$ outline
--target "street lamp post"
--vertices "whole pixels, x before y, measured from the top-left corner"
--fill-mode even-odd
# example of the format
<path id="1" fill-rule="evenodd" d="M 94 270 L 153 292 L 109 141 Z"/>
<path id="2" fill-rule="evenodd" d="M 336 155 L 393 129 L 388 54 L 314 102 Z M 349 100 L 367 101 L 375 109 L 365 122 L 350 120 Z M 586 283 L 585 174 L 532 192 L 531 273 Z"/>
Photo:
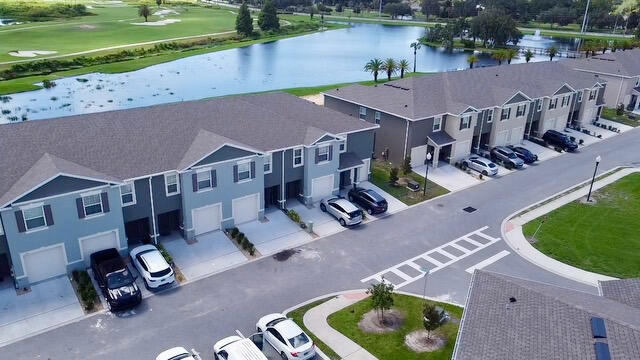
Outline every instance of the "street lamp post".
<path id="1" fill-rule="evenodd" d="M 595 167 L 592 179 L 589 190 L 587 198 L 587 203 L 590 202 L 590 198 L 595 178 L 597 172 L 598 166 L 601 160 L 601 157 L 598 155 L 595 160 Z"/>
<path id="2" fill-rule="evenodd" d="M 427 164 L 426 163 L 426 168 L 425 179 L 423 189 L 423 196 L 426 196 L 427 181 L 429 165 L 429 161 L 431 161 L 432 157 L 431 153 L 428 152 L 426 156 Z"/>
<path id="3" fill-rule="evenodd" d="M 587 2 L 583 19 L 583 21 L 581 29 L 581 33 L 584 33 L 586 29 L 587 24 L 588 12 L 590 4 L 590 0 L 587 0 Z"/>
<path id="4" fill-rule="evenodd" d="M 423 295 L 423 299 L 426 303 L 426 291 L 427 281 L 427 277 L 430 271 L 430 269 L 422 266 L 420 270 L 424 272 L 424 280 Z"/>

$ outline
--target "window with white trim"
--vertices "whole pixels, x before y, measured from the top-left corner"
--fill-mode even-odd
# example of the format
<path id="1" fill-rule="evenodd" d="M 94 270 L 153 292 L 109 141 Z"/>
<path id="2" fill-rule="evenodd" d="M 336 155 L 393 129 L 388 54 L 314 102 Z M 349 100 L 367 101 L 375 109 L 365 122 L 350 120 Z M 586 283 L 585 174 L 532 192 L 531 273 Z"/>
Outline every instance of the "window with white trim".
<path id="1" fill-rule="evenodd" d="M 471 126 L 471 116 L 464 116 L 461 118 L 460 125 L 460 130 L 462 130 L 469 129 Z"/>
<path id="2" fill-rule="evenodd" d="M 164 175 L 165 179 L 165 183 L 166 193 L 167 196 L 175 195 L 180 193 L 179 178 L 179 177 L 178 173 L 170 173 Z"/>
<path id="3" fill-rule="evenodd" d="M 543 99 L 539 99 L 538 102 L 537 107 L 537 111 L 540 112 L 542 111 L 543 104 L 544 100 Z"/>
<path id="4" fill-rule="evenodd" d="M 577 102 L 582 102 L 583 94 L 582 90 L 581 92 L 580 90 L 577 95 Z"/>
<path id="5" fill-rule="evenodd" d="M 32 230 L 46 226 L 46 221 L 44 213 L 44 209 L 43 206 L 38 206 L 27 209 L 22 210 L 26 230 Z"/>
<path id="6" fill-rule="evenodd" d="M 301 147 L 297 148 L 294 148 L 293 151 L 293 167 L 298 167 L 303 165 L 304 164 L 303 155 L 303 148 Z"/>
<path id="7" fill-rule="evenodd" d="M 511 108 L 503 108 L 501 114 L 501 121 L 503 121 L 509 119 L 510 117 Z"/>
<path id="8" fill-rule="evenodd" d="M 550 99 L 549 106 L 549 110 L 556 109 L 557 107 L 558 98 L 552 98 L 554 99 Z"/>
<path id="9" fill-rule="evenodd" d="M 441 130 L 442 117 L 436 117 L 434 118 L 433 127 L 433 132 L 437 132 Z"/>
<path id="10" fill-rule="evenodd" d="M 591 101 L 595 99 L 596 99 L 597 94 L 597 90 L 590 90 L 589 97 L 589 101 Z"/>
<path id="11" fill-rule="evenodd" d="M 323 146 L 318 148 L 318 162 L 324 162 L 329 160 L 329 146 Z"/>
<path id="12" fill-rule="evenodd" d="M 376 111 L 375 114 L 375 124 L 380 124 L 381 120 L 379 119 L 381 119 L 381 115 L 379 111 Z"/>
<path id="13" fill-rule="evenodd" d="M 339 152 L 342 153 L 346 152 L 347 150 L 346 140 L 344 140 L 339 143 Z"/>
<path id="14" fill-rule="evenodd" d="M 493 109 L 489 109 L 487 112 L 487 123 L 491 123 L 493 119 L 493 111 L 494 111 Z"/>
<path id="15" fill-rule="evenodd" d="M 102 198 L 100 193 L 85 196 L 83 196 L 82 199 L 84 210 L 84 214 L 88 217 L 92 215 L 96 215 L 102 213 L 103 211 Z"/>
<path id="16" fill-rule="evenodd" d="M 359 115 L 360 119 L 365 119 L 367 114 L 367 109 L 365 107 L 361 106 L 360 105 L 359 111 Z"/>
<path id="17" fill-rule="evenodd" d="M 272 153 L 267 153 L 263 158 L 263 164 L 264 174 L 268 174 L 272 172 Z"/>
<path id="18" fill-rule="evenodd" d="M 524 104 L 517 106 L 516 117 L 521 117 L 525 115 L 526 105 Z"/>
<path id="19" fill-rule="evenodd" d="M 206 189 L 212 187 L 211 176 L 211 171 L 207 170 L 205 171 L 197 172 L 197 182 L 198 186 L 197 189 L 200 190 Z"/>
<path id="20" fill-rule="evenodd" d="M 247 180 L 251 178 L 251 167 L 250 162 L 246 162 L 242 163 L 238 163 L 237 165 L 238 169 L 238 181 L 240 181 Z"/>
<path id="21" fill-rule="evenodd" d="M 133 182 L 130 182 L 125 184 L 121 186 L 120 185 L 121 201 L 122 206 L 127 206 L 136 204 L 136 201 L 135 186 Z"/>

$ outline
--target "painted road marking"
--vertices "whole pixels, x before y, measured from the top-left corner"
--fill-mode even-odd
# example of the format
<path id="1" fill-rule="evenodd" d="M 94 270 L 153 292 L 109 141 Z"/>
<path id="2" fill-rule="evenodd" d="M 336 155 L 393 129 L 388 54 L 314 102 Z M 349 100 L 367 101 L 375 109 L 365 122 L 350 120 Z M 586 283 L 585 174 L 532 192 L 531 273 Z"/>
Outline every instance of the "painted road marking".
<path id="1" fill-rule="evenodd" d="M 380 283 L 383 281 L 383 275 L 390 272 L 398 276 L 403 281 L 393 286 L 397 289 L 423 278 L 423 272 L 420 265 L 414 262 L 419 259 L 423 262 L 425 261 L 434 265 L 436 267 L 430 268 L 429 273 L 433 273 L 446 267 L 489 246 L 501 240 L 500 238 L 495 238 L 483 233 L 489 227 L 487 226 L 481 228 L 428 251 L 377 273 L 360 280 L 363 284 L 372 281 Z M 407 265 L 415 269 L 420 270 L 421 274 L 415 276 L 411 276 L 401 271 L 400 267 Z M 443 250 L 446 246 L 451 246 L 462 251 L 464 255 L 456 256 Z M 456 243 L 462 239 L 476 246 L 473 250 L 466 249 L 462 250 L 462 246 Z M 474 234 L 489 241 L 484 244 L 480 243 L 468 238 Z M 443 263 L 428 255 L 436 255 L 445 256 L 451 259 Z"/>
<path id="2" fill-rule="evenodd" d="M 481 269 L 493 263 L 510 254 L 510 252 L 506 250 L 504 250 L 482 261 L 477 264 L 470 267 L 466 269 L 466 273 L 467 272 L 471 274 L 477 269 Z"/>

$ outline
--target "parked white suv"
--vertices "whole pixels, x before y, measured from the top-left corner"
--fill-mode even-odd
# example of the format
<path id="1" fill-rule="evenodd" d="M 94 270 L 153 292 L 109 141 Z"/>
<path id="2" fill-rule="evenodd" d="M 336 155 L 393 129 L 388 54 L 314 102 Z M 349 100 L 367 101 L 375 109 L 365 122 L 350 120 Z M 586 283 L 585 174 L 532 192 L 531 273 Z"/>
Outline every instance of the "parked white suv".
<path id="1" fill-rule="evenodd" d="M 173 270 L 157 248 L 152 245 L 143 245 L 135 248 L 130 251 L 130 257 L 135 267 L 139 272 L 148 288 L 156 289 L 162 286 L 172 284 L 175 280 L 175 275 Z"/>
<path id="2" fill-rule="evenodd" d="M 262 334 L 254 334 L 251 339 L 238 336 L 231 336 L 218 341 L 213 345 L 214 353 L 214 358 L 217 360 L 268 360 L 267 357 L 259 350 L 262 348 L 263 340 Z"/>
<path id="3" fill-rule="evenodd" d="M 163 352 L 156 357 L 156 360 L 195 360 L 191 353 L 182 347 L 176 347 L 167 350 Z"/>
<path id="4" fill-rule="evenodd" d="M 259 320 L 256 326 L 258 332 L 264 334 L 264 338 L 272 347 L 278 351 L 283 360 L 301 360 L 310 359 L 315 357 L 315 350 L 313 342 L 307 334 L 292 320 L 279 313 L 274 313 L 263 317 Z"/>
<path id="5" fill-rule="evenodd" d="M 336 218 L 342 226 L 352 226 L 360 224 L 362 221 L 362 211 L 356 206 L 354 204 L 343 198 L 338 196 L 328 197 L 330 198 L 321 199 L 320 208 L 323 212 L 327 212 Z"/>

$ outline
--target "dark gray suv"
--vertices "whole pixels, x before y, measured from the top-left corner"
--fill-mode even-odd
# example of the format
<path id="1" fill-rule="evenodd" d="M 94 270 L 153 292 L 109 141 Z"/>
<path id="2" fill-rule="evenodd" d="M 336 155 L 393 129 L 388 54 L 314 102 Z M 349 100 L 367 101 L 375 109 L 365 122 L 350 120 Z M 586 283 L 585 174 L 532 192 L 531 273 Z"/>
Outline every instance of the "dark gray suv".
<path id="1" fill-rule="evenodd" d="M 491 159 L 496 162 L 503 164 L 507 169 L 520 168 L 524 167 L 524 161 L 518 157 L 516 153 L 508 148 L 503 146 L 496 146 L 491 151 Z"/>

